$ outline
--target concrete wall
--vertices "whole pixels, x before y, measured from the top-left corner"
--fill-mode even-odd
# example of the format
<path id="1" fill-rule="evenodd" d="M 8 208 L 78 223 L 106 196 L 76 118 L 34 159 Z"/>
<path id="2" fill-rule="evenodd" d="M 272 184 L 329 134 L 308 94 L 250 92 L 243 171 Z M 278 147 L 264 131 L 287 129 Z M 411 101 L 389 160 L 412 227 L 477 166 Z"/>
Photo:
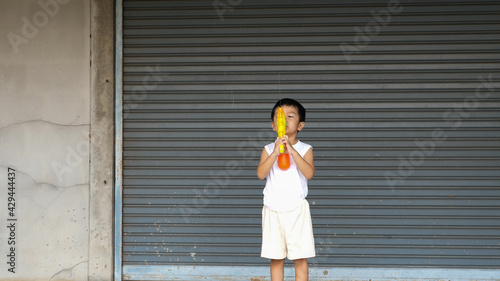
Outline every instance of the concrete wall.
<path id="1" fill-rule="evenodd" d="M 112 1 L 100 1 L 97 5 L 90 0 L 1 0 L 0 8 L 0 227 L 0 270 L 0 280 L 112 280 L 112 261 L 112 152 L 112 89 L 106 87 L 106 81 L 95 81 L 96 67 L 90 65 L 96 54 L 102 54 L 102 43 L 97 43 L 90 36 L 92 30 L 100 31 L 103 16 L 100 10 L 102 5 L 108 5 L 107 20 L 111 19 L 112 30 Z M 105 77 L 109 82 L 113 79 L 112 72 Z M 106 31 L 111 42 L 113 34 Z M 97 144 L 104 148 L 96 151 Z"/>

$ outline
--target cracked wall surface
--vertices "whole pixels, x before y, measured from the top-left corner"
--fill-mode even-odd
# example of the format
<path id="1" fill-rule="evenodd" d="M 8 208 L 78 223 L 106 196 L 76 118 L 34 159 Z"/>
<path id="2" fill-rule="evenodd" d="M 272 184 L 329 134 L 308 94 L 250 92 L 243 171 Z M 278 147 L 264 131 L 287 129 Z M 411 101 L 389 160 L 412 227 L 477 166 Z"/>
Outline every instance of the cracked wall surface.
<path id="1" fill-rule="evenodd" d="M 1 0 L 0 5 L 0 208 L 0 225 L 16 224 L 14 231 L 6 227 L 0 227 L 0 280 L 88 280 L 89 241 L 90 133 L 90 9 L 88 0 Z M 15 170 L 15 193 L 9 195 L 7 188 L 10 182 L 8 174 Z M 14 272 L 7 270 L 13 266 L 7 264 L 13 246 L 15 255 Z M 8 210 L 8 200 L 15 202 L 14 217 Z M 9 238 L 14 235 L 15 245 L 9 245 Z"/>

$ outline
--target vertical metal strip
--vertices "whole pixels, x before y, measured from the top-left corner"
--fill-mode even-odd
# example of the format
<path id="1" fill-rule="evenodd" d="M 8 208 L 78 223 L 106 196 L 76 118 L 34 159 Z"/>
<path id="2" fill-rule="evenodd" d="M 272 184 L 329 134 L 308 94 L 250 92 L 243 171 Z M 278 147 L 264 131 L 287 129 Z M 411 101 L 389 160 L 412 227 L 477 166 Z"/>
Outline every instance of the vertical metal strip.
<path id="1" fill-rule="evenodd" d="M 114 281 L 122 281 L 122 276 L 122 200 L 123 154 L 123 111 L 123 93 L 122 88 L 123 76 L 122 72 L 123 52 L 123 15 L 122 17 L 123 4 L 122 0 L 116 0 L 115 5 L 115 89 L 115 201 L 115 253 L 114 264 L 115 270 L 114 275 Z"/>

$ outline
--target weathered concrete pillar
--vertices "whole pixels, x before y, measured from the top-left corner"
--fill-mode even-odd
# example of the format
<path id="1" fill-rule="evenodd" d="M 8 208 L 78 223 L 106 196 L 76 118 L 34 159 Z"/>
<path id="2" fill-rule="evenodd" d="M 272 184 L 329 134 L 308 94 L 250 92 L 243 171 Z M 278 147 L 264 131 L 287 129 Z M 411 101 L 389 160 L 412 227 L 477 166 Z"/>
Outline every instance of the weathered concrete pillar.
<path id="1" fill-rule="evenodd" d="M 114 0 L 91 0 L 91 108 L 91 133 L 90 178 L 89 259 L 88 268 L 90 281 L 105 280 L 113 280 L 114 267 L 113 262 L 113 211 L 114 147 L 114 10 Z"/>

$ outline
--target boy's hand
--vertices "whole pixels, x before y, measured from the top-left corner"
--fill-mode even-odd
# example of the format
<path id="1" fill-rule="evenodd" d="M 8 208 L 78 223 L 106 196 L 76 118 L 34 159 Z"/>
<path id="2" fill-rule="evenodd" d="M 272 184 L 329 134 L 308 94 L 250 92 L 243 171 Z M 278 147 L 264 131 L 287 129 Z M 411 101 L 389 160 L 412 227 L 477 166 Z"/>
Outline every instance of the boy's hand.
<path id="1" fill-rule="evenodd" d="M 284 141 L 285 139 L 284 137 L 282 138 L 277 137 L 274 148 L 273 153 L 273 154 L 278 155 L 280 155 L 279 146 L 281 145 L 285 145 L 285 154 L 286 152 L 287 146 L 286 146 Z"/>
<path id="2" fill-rule="evenodd" d="M 298 153 L 293 147 L 293 145 L 289 144 L 288 140 L 288 136 L 286 135 L 285 134 L 281 140 L 284 145 L 285 143 L 285 153 L 291 154 L 293 158 L 296 155 L 298 155 Z"/>

